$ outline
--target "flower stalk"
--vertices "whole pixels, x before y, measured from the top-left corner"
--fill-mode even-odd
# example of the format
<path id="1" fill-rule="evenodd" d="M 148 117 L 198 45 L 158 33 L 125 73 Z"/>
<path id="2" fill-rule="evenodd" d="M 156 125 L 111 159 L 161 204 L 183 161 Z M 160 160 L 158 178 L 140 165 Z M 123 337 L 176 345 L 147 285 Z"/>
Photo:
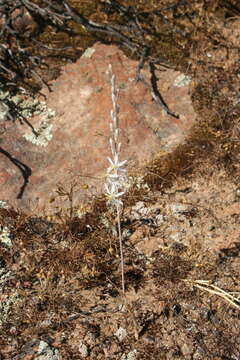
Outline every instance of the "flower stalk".
<path id="1" fill-rule="evenodd" d="M 125 291 L 124 264 L 123 246 L 122 242 L 121 221 L 121 214 L 123 205 L 122 198 L 127 189 L 128 177 L 126 168 L 127 160 L 120 161 L 120 156 L 121 144 L 119 141 L 119 121 L 118 116 L 119 108 L 117 102 L 119 91 L 116 86 L 115 80 L 115 76 L 112 71 L 112 67 L 113 66 L 109 65 L 109 72 L 111 81 L 111 85 L 112 101 L 113 107 L 110 113 L 111 118 L 110 129 L 110 140 L 109 140 L 111 151 L 112 157 L 108 157 L 109 165 L 107 169 L 105 188 L 105 194 L 107 198 L 107 204 L 112 205 L 116 207 L 117 213 L 118 233 L 120 250 L 121 264 L 122 290 L 124 295 Z"/>

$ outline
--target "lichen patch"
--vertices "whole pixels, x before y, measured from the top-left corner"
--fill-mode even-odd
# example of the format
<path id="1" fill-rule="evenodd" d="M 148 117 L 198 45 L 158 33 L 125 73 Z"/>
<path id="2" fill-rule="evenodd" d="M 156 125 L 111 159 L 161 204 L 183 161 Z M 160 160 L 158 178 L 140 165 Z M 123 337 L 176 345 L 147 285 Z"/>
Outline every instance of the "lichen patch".
<path id="1" fill-rule="evenodd" d="M 34 145 L 46 147 L 51 139 L 52 139 L 53 135 L 51 131 L 53 126 L 49 121 L 50 120 L 44 119 L 46 120 L 42 120 L 37 130 L 36 129 L 36 133 L 31 132 L 23 135 L 24 138 L 34 144 Z"/>

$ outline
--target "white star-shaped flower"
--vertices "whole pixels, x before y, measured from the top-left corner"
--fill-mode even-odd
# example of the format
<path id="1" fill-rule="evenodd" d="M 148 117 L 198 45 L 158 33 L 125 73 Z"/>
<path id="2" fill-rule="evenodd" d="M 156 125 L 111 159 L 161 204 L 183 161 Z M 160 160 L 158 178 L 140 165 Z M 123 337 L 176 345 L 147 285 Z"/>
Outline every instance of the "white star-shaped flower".
<path id="1" fill-rule="evenodd" d="M 119 154 L 115 154 L 114 158 L 112 159 L 108 157 L 109 158 L 107 158 L 110 164 L 110 165 L 107 170 L 109 172 L 107 173 L 114 172 L 115 172 L 122 168 L 123 168 L 127 161 L 127 160 L 120 161 L 118 155 Z"/>
<path id="2" fill-rule="evenodd" d="M 107 198 L 109 203 L 117 205 L 122 205 L 122 201 L 119 199 L 124 193 L 124 191 L 119 191 L 119 188 L 116 183 L 112 182 L 114 183 L 106 184 L 105 185 L 105 190 L 106 190 L 105 194 Z"/>

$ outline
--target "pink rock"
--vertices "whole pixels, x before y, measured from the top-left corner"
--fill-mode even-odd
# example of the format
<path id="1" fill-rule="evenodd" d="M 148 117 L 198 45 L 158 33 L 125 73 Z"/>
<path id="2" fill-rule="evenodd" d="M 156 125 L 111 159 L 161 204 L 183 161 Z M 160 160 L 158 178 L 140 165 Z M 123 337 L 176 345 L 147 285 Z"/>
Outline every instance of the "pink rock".
<path id="1" fill-rule="evenodd" d="M 78 205 L 85 197 L 102 190 L 107 164 L 106 158 L 110 155 L 109 138 L 110 111 L 112 107 L 111 98 L 111 89 L 108 71 L 109 62 L 116 77 L 116 83 L 120 90 L 119 101 L 120 110 L 119 114 L 122 146 L 122 159 L 128 159 L 129 168 L 139 166 L 152 159 L 154 155 L 161 151 L 170 151 L 184 140 L 194 122 L 196 116 L 193 109 L 189 92 L 189 78 L 178 72 L 168 69 L 156 70 L 159 90 L 170 110 L 180 115 L 179 120 L 169 115 L 153 101 L 150 91 L 144 83 L 135 81 L 136 71 L 138 62 L 129 59 L 115 46 L 108 46 L 97 43 L 92 48 L 88 49 L 76 63 L 64 66 L 58 79 L 51 82 L 52 92 L 44 88 L 43 92 L 46 96 L 47 107 L 55 111 L 55 117 L 47 116 L 41 126 L 41 115 L 27 119 L 36 130 L 40 127 L 40 136 L 36 139 L 27 125 L 17 122 L 8 126 L 2 138 L 0 152 L 0 200 L 9 201 L 12 205 L 25 211 L 41 214 L 55 212 L 55 206 L 58 202 L 49 203 L 49 199 L 54 195 L 58 183 L 69 189 L 72 182 L 76 181 L 77 185 L 74 195 L 74 204 Z M 146 80 L 150 79 L 149 70 L 144 68 L 142 74 Z M 61 203 L 61 207 L 65 208 L 69 205 Z M 31 142 L 34 137 L 36 145 Z M 84 190 L 88 184 L 89 191 Z M 25 187 L 23 176 L 25 176 Z M 19 194 L 21 198 L 16 199 Z"/>

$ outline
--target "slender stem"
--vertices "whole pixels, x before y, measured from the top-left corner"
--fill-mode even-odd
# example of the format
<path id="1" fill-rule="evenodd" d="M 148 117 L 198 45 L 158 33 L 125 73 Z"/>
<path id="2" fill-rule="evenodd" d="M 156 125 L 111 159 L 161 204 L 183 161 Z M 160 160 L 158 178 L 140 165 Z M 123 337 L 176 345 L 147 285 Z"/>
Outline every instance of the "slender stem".
<path id="1" fill-rule="evenodd" d="M 121 269 L 122 285 L 122 289 L 124 295 L 125 293 L 125 286 L 124 269 L 124 258 L 123 254 L 122 237 L 121 229 L 120 216 L 120 206 L 118 205 L 116 205 L 117 211 L 118 230 L 119 240 L 120 249 L 121 265 Z"/>

